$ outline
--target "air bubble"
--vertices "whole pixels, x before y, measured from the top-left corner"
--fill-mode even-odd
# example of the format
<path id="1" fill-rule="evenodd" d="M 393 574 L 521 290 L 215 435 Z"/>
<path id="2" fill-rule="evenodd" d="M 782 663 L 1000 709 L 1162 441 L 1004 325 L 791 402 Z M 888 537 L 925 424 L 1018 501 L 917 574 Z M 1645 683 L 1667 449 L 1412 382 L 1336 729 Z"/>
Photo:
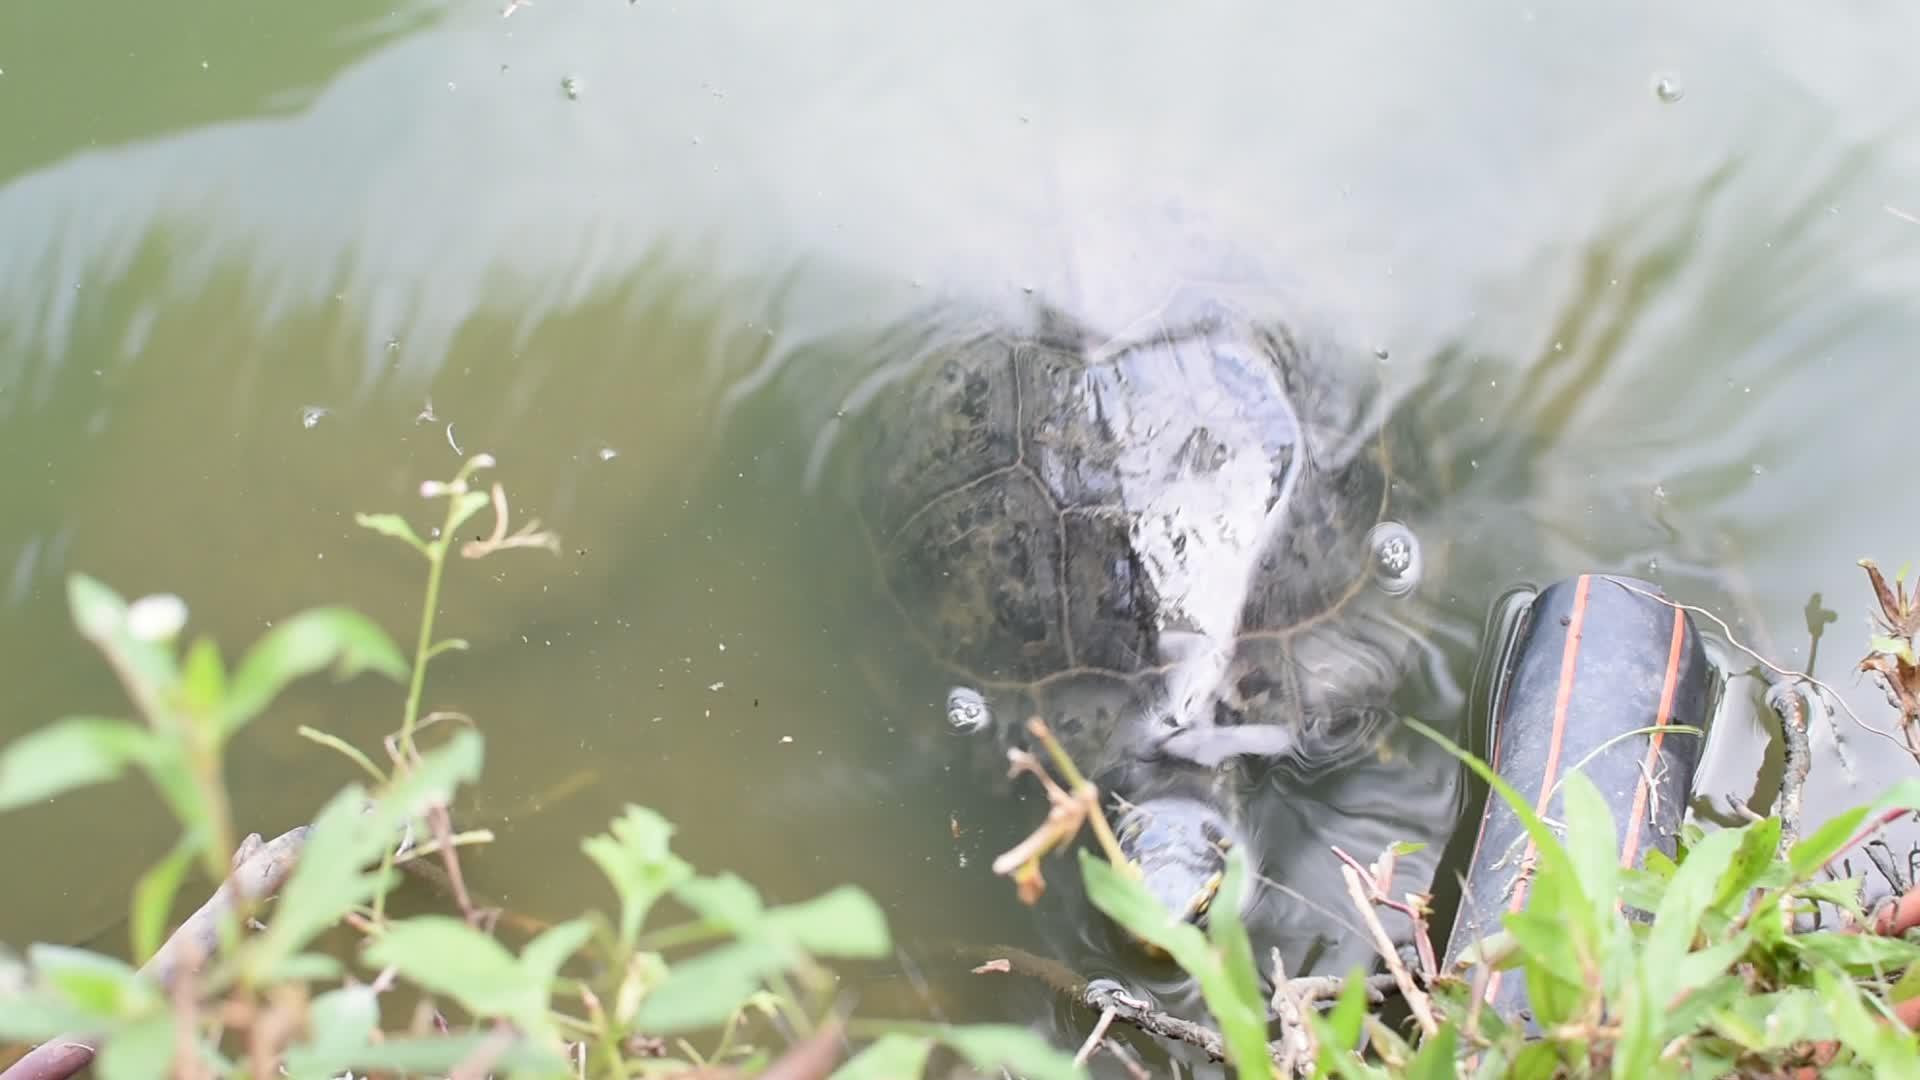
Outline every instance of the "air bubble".
<path id="1" fill-rule="evenodd" d="M 1419 584 L 1424 568 L 1420 544 L 1416 535 L 1402 523 L 1389 521 L 1375 525 L 1368 535 L 1367 544 L 1371 554 L 1370 569 L 1374 580 L 1389 596 L 1400 596 L 1409 593 Z"/>
<path id="2" fill-rule="evenodd" d="M 954 687 L 948 691 L 946 703 L 946 714 L 951 729 L 958 734 L 974 734 L 984 729 L 991 723 L 991 712 L 983 695 L 978 691 L 968 687 Z"/>

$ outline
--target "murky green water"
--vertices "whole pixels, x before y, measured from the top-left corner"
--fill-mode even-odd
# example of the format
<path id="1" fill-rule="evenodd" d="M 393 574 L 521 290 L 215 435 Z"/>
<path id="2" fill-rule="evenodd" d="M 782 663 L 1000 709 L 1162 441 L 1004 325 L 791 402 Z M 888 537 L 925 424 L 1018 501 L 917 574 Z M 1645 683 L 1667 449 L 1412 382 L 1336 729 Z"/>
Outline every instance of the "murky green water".
<path id="1" fill-rule="evenodd" d="M 438 669 L 432 704 L 473 713 L 490 736 L 485 805 L 503 840 L 469 870 L 482 891 L 547 916 L 601 894 L 575 838 L 637 800 L 680 820 L 687 852 L 791 898 L 851 878 L 883 897 L 903 934 L 1046 945 L 1097 968 L 1074 934 L 1019 908 L 986 864 L 1042 812 L 934 762 L 946 678 L 888 627 L 841 506 L 807 479 L 846 395 L 886 360 L 887 332 L 948 299 L 1012 305 L 1062 286 L 1076 219 L 1124 246 L 1130 217 L 1167 202 L 1203 209 L 1362 347 L 1385 349 L 1388 382 L 1439 420 L 1427 466 L 1458 473 L 1449 514 L 1428 529 L 1458 554 L 1439 578 L 1427 715 L 1458 716 L 1486 607 L 1506 584 L 1594 570 L 1634 572 L 1733 616 L 1739 633 L 1786 664 L 1806 663 L 1808 595 L 1837 610 L 1817 663 L 1859 712 L 1885 721 L 1879 693 L 1847 672 L 1867 633 L 1860 555 L 1900 564 L 1920 537 L 1920 510 L 1902 483 L 1920 385 L 1920 121 L 1910 53 L 1920 16 L 1885 5 L 1455 5 L 1427 10 L 1259 5 L 838 5 L 587 3 L 369 5 L 81 5 L 19 0 L 0 10 L 0 634 L 8 737 L 64 712 L 117 707 L 104 672 L 66 629 L 61 578 L 81 568 L 128 591 L 175 590 L 229 647 L 304 604 L 346 599 L 407 635 L 417 604 L 413 565 L 351 524 L 354 510 L 408 508 L 419 479 L 450 473 L 460 451 L 492 451 L 517 507 L 562 531 L 563 558 L 521 552 L 457 571 L 443 624 L 476 644 Z M 1262 928 L 1327 969 L 1364 954 L 1319 863 L 1329 842 L 1365 853 L 1396 837 L 1442 838 L 1451 774 L 1423 760 L 1381 767 L 1269 810 L 1267 873 L 1302 896 L 1263 894 Z M 79 939 L 112 924 L 134 877 L 171 835 L 144 790 L 127 785 L 0 820 L 0 864 L 11 867 L 0 940 Z M 370 744 L 398 715 L 390 687 L 314 683 L 249 732 L 233 777 L 247 825 L 269 832 L 301 820 L 349 772 L 292 734 L 312 722 Z M 1815 727 L 1814 805 L 1831 807 L 1913 767 L 1845 718 Z M 1006 995 L 934 966 L 932 1002 L 885 982 L 862 991 L 885 1009 L 1039 1016 L 1040 994 Z M 1750 795 L 1768 752 L 1764 727 L 1724 727 L 1706 785 Z M 1194 251 L 1137 264 L 1176 276 Z"/>

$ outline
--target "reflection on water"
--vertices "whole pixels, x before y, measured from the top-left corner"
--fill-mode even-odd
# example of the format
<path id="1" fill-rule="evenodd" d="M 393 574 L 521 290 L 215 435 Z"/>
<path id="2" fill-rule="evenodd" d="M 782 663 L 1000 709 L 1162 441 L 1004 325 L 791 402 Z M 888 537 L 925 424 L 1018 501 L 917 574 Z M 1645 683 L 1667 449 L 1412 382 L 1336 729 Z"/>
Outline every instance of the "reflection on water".
<path id="1" fill-rule="evenodd" d="M 414 616 L 414 567 L 352 524 L 352 511 L 403 508 L 463 450 L 494 452 L 517 509 L 559 529 L 567 552 L 459 568 L 443 618 L 476 649 L 445 664 L 434 703 L 477 715 L 490 736 L 486 808 L 503 818 L 499 848 L 475 859 L 475 883 L 509 903 L 552 915 L 599 889 L 573 838 L 637 799 L 680 821 L 688 853 L 793 897 L 851 877 L 872 887 L 912 939 L 1022 943 L 1102 964 L 1064 865 L 1038 911 L 1022 910 L 987 864 L 1045 812 L 1035 790 L 959 759 L 944 718 L 951 674 L 893 627 L 876 566 L 826 477 L 838 423 L 930 331 L 924 315 L 970 305 L 1003 317 L 1064 294 L 1123 324 L 1225 249 L 1252 253 L 1283 311 L 1329 325 L 1385 378 L 1384 403 L 1420 414 L 1422 471 L 1451 478 L 1421 541 L 1445 547 L 1419 591 L 1434 602 L 1403 707 L 1457 723 L 1487 607 L 1508 583 L 1618 569 L 1728 613 L 1736 635 L 1789 665 L 1808 662 L 1808 594 L 1837 610 L 1817 662 L 1864 716 L 1883 715 L 1874 690 L 1839 677 L 1861 639 L 1867 595 L 1852 560 L 1903 561 L 1920 517 L 1874 470 L 1900 445 L 1920 377 L 1905 356 L 1920 321 L 1920 229 L 1893 212 L 1920 204 L 1920 88 L 1908 75 L 1916 14 L 1643 5 L 1574 11 L 1486 3 L 1439 12 L 1129 5 L 1093 13 L 990 2 L 933 13 L 874 3 L 819 12 L 745 1 L 726 5 L 409 5 L 394 16 L 346 3 L 200 22 L 158 11 L 105 28 L 66 5 L 23 2 L 0 15 L 0 498 L 0 644 L 15 673 L 4 734 L 69 711 L 118 708 L 113 688 L 64 627 L 59 581 L 82 568 L 129 590 L 177 590 L 230 649 L 301 605 L 347 599 L 401 631 Z M 1395 753 L 1317 781 L 1256 787 L 1247 814 L 1269 872 L 1253 911 L 1264 936 L 1325 971 L 1365 954 L 1323 864 L 1330 843 L 1364 857 L 1395 839 L 1437 837 L 1455 777 L 1425 748 L 1397 739 Z M 92 856 L 10 890 L 0 938 L 78 939 L 111 922 L 134 876 L 169 838 L 138 787 L 126 785 L 0 821 L 0 862 L 36 866 L 51 842 Z M 316 722 L 365 744 L 392 725 L 391 687 L 315 683 L 248 733 L 234 763 L 242 813 L 263 832 L 299 820 L 340 781 L 293 730 Z M 1897 775 L 1902 762 L 1845 719 L 1815 728 L 1810 806 L 1833 806 Z M 928 998 L 898 979 L 865 990 L 899 1009 L 1039 1016 L 1045 991 L 983 984 L 928 950 Z M 1763 724 L 1718 740 L 1705 784 L 1748 795 L 1769 766 Z M 1213 225 L 1189 232 L 1143 227 L 1173 206 Z M 532 810 L 589 764 L 595 785 Z"/>

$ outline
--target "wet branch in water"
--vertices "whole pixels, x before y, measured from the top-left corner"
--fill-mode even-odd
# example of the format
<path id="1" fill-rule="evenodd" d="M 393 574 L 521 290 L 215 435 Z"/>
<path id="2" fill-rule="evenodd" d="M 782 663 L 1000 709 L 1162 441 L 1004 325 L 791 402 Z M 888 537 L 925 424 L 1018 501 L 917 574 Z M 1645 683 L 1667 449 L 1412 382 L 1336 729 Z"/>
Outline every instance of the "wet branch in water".
<path id="1" fill-rule="evenodd" d="M 164 988 L 171 988 L 178 977 L 217 952 L 220 926 L 229 916 L 261 902 L 276 893 L 292 873 L 312 827 L 303 825 L 263 844 L 255 833 L 237 851 L 236 867 L 215 893 L 184 921 L 139 971 Z M 0 1080 L 65 1080 L 91 1063 L 96 1050 L 91 1036 L 77 1033 L 44 1042 L 0 1073 Z"/>

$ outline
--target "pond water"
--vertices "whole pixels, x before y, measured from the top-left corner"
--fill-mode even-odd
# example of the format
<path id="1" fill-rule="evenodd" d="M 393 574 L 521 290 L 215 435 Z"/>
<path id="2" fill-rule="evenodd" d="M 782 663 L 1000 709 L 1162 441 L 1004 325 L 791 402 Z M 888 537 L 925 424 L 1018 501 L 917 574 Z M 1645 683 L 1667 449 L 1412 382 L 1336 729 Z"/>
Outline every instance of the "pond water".
<path id="1" fill-rule="evenodd" d="M 469 813 L 501 835 L 468 869 L 477 890 L 550 918 L 606 898 L 576 841 L 634 801 L 661 809 L 698 865 L 736 870 L 783 900 L 855 880 L 882 899 L 903 942 L 1011 943 L 1152 986 L 1075 925 L 1067 862 L 1037 913 L 987 866 L 1045 812 L 1031 788 L 958 767 L 943 728 L 948 675 L 898 631 L 835 487 L 820 481 L 841 410 L 927 312 L 963 302 L 1011 312 L 1103 268 L 1113 315 L 1221 251 L 1254 252 L 1310 319 L 1332 325 L 1430 428 L 1415 475 L 1447 478 L 1445 507 L 1419 529 L 1434 552 L 1418 710 L 1457 731 L 1489 610 L 1505 587 L 1592 571 L 1633 573 L 1726 616 L 1738 637 L 1788 667 L 1810 663 L 1809 597 L 1831 610 L 1815 666 L 1869 722 L 1891 723 L 1878 690 L 1850 672 L 1870 632 L 1862 555 L 1896 567 L 1920 538 L 1920 506 L 1905 485 L 1920 371 L 1920 83 L 1910 71 L 1920 14 L 1884 5 L 1456 3 L 1441 9 L 1233 4 L 1054 6 L 985 1 L 935 10 L 857 0 L 822 10 L 759 2 L 410 3 L 86 5 L 17 0 L 0 11 L 0 627 L 7 739 L 61 714 L 120 707 L 106 671 L 67 628 L 63 577 L 82 569 L 127 592 L 176 591 L 231 653 L 272 620 L 314 603 L 348 601 L 410 640 L 420 568 L 352 523 L 355 510 L 403 510 L 425 521 L 415 488 L 484 449 L 516 508 L 559 531 L 564 553 L 513 552 L 453 570 L 440 625 L 474 644 L 435 667 L 428 704 L 472 714 L 489 737 L 486 780 Z M 1307 970 L 1337 971 L 1367 954 L 1325 861 L 1329 843 L 1366 857 L 1395 839 L 1445 841 L 1458 782 L 1433 754 L 1414 751 L 1263 806 L 1259 932 Z M 122 941 L 126 892 L 173 835 L 149 794 L 130 782 L 0 818 L 0 940 Z M 270 833 L 302 820 L 351 772 L 294 733 L 307 722 L 370 746 L 397 721 L 395 687 L 311 680 L 245 734 L 232 775 L 244 826 Z M 1075 1040 L 1091 1020 L 975 975 L 931 944 L 855 990 L 879 1014 L 1030 1019 Z M 1844 717 L 1814 724 L 1813 813 L 1844 806 L 1915 768 L 1909 757 Z M 1765 805 L 1780 755 L 1751 708 L 1721 726 L 1701 787 Z M 1195 211 L 1215 232 L 1154 247 L 1167 207 Z"/>

